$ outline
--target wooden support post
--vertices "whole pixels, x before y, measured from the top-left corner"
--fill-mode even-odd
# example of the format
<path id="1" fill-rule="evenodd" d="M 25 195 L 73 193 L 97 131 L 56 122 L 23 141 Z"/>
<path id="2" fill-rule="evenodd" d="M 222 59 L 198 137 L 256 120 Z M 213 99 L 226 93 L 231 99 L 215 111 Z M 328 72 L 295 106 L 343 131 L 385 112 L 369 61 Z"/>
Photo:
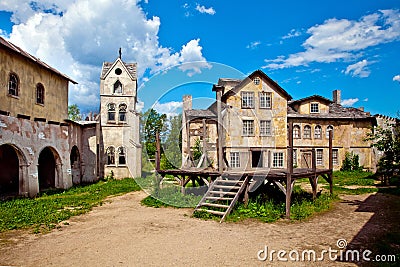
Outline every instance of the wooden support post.
<path id="1" fill-rule="evenodd" d="M 155 163 L 156 171 L 159 171 L 160 169 L 160 159 L 161 155 L 160 142 L 159 132 L 156 132 L 156 154 Z"/>
<path id="2" fill-rule="evenodd" d="M 316 198 L 317 190 L 317 179 L 315 175 L 313 177 L 309 177 L 309 179 L 312 189 L 313 196 L 313 200 L 317 199 Z"/>
<path id="3" fill-rule="evenodd" d="M 316 151 L 314 147 L 312 150 L 312 169 L 315 174 L 316 171 Z"/>
<path id="4" fill-rule="evenodd" d="M 207 144 L 206 140 L 207 134 L 206 122 L 204 118 L 202 121 L 203 127 L 203 139 L 202 150 L 203 162 L 201 167 L 207 167 L 208 163 L 207 150 Z"/>
<path id="5" fill-rule="evenodd" d="M 334 193 L 333 192 L 333 173 L 332 175 L 333 169 L 333 130 L 329 131 L 329 164 L 330 174 L 328 174 L 330 187 L 330 194 Z"/>
<path id="6" fill-rule="evenodd" d="M 249 191 L 250 183 L 247 183 L 245 188 L 244 195 L 244 203 L 245 207 L 247 207 L 249 200 Z"/>
<path id="7" fill-rule="evenodd" d="M 286 176 L 286 204 L 285 202 L 286 208 L 286 219 L 289 219 L 290 221 L 290 207 L 291 203 L 292 183 L 291 174 L 289 171 Z"/>
<path id="8" fill-rule="evenodd" d="M 225 87 L 218 85 L 214 85 L 212 90 L 216 92 L 217 113 L 217 142 L 218 146 L 217 150 L 218 160 L 218 170 L 221 174 L 223 170 L 223 163 L 224 165 L 223 158 L 223 144 L 222 142 L 223 138 L 222 117 L 222 104 L 221 106 L 222 92 L 224 88 Z"/>
<path id="9" fill-rule="evenodd" d="M 288 171 L 291 175 L 293 172 L 293 122 L 289 122 L 288 137 L 289 144 L 288 145 L 287 165 Z"/>
<path id="10" fill-rule="evenodd" d="M 187 143 L 187 149 L 186 147 L 188 154 L 188 160 L 187 162 L 189 163 L 187 167 L 192 167 L 193 165 L 193 159 L 191 151 L 191 144 L 190 127 L 190 120 L 184 123 L 186 123 L 186 127 Z"/>

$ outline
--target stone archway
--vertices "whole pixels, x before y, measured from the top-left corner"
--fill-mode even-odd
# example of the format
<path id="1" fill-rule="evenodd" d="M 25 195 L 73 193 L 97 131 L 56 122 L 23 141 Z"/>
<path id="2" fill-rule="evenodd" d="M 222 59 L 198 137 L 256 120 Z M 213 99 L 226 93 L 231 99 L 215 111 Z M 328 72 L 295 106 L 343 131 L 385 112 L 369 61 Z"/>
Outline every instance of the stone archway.
<path id="1" fill-rule="evenodd" d="M 8 144 L 0 145 L 0 195 L 17 195 L 20 190 L 20 162 L 18 152 L 13 146 Z"/>
<path id="2" fill-rule="evenodd" d="M 72 151 L 71 149 L 70 160 L 71 170 L 72 180 L 73 184 L 80 184 L 82 181 L 81 161 L 79 150 L 77 146 L 73 146 Z"/>
<path id="3" fill-rule="evenodd" d="M 38 173 L 39 187 L 39 191 L 45 190 L 51 188 L 56 188 L 58 185 L 60 171 L 59 169 L 61 164 L 60 162 L 60 158 L 55 150 L 49 147 L 45 147 L 39 154 L 38 165 Z"/>

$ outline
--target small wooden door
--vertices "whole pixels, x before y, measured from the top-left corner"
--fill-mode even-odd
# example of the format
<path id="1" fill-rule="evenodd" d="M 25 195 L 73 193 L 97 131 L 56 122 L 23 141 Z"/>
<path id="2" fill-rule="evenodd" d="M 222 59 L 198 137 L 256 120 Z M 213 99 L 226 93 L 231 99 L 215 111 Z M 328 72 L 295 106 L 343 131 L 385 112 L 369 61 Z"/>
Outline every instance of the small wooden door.
<path id="1" fill-rule="evenodd" d="M 311 168 L 312 166 L 312 153 L 310 152 L 302 152 L 301 159 L 301 168 Z"/>

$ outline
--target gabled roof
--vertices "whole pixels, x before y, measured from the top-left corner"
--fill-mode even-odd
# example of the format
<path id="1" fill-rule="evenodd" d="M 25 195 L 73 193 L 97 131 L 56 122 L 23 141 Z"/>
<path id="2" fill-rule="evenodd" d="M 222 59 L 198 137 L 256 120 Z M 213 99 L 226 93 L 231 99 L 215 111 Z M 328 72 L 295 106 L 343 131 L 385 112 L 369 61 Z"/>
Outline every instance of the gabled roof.
<path id="1" fill-rule="evenodd" d="M 315 100 L 329 104 L 334 103 L 330 99 L 323 97 L 319 95 L 314 95 L 307 97 L 293 101 L 289 104 L 291 105 L 298 104 L 308 101 L 313 100 Z"/>
<path id="2" fill-rule="evenodd" d="M 267 81 L 270 85 L 287 98 L 287 100 L 291 100 L 292 96 L 277 83 L 274 81 L 267 75 L 262 71 L 260 70 L 256 70 L 247 77 L 244 79 L 236 86 L 231 90 L 227 92 L 222 96 L 223 98 L 234 93 L 236 93 L 244 86 L 250 82 L 252 82 L 254 77 L 257 76 Z"/>
<path id="3" fill-rule="evenodd" d="M 351 107 L 344 107 L 338 104 L 331 102 L 329 105 L 329 112 L 327 113 L 300 114 L 291 107 L 288 107 L 288 118 L 295 118 L 318 119 L 349 119 L 353 120 L 358 119 L 368 119 L 374 121 L 375 119 L 369 112 L 365 112 L 359 109 Z"/>
<path id="4" fill-rule="evenodd" d="M 50 66 L 44 62 L 25 51 L 19 47 L 15 45 L 1 37 L 0 38 L 0 46 L 12 51 L 22 56 L 30 61 L 35 63 L 48 70 L 64 78 L 74 84 L 78 84 L 76 82 L 67 76 L 68 75 L 63 74 L 54 68 Z"/>
<path id="5" fill-rule="evenodd" d="M 137 80 L 136 71 L 137 73 L 137 63 L 126 63 L 121 60 L 121 58 L 117 58 L 114 62 L 103 62 L 101 77 L 99 78 L 103 79 L 105 78 L 117 63 L 117 62 L 121 62 L 123 66 L 124 66 L 126 71 L 130 76 L 132 80 Z"/>
<path id="6" fill-rule="evenodd" d="M 200 109 L 196 109 L 194 110 L 186 110 L 185 113 L 186 117 L 191 120 L 194 119 L 206 118 L 215 119 L 217 118 L 217 115 L 212 112 L 212 111 L 208 109 L 206 110 Z"/>

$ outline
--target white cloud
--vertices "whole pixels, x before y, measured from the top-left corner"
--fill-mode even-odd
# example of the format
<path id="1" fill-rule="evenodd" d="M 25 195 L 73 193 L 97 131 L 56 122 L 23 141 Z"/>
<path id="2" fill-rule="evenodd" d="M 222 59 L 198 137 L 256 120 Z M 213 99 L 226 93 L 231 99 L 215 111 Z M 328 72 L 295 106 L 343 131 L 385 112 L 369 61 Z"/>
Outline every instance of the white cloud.
<path id="1" fill-rule="evenodd" d="M 255 49 L 262 43 L 259 41 L 255 41 L 251 42 L 248 46 L 247 44 L 246 48 L 251 49 Z"/>
<path id="2" fill-rule="evenodd" d="M 160 44 L 158 34 L 161 23 L 158 17 L 147 18 L 145 14 L 138 4 L 138 0 L 121 0 L 107 1 L 85 0 L 43 0 L 39 3 L 22 0 L 1 0 L 0 5 L 0 10 L 12 12 L 12 19 L 15 24 L 9 36 L 5 36 L 4 32 L 0 33 L 18 46 L 41 59 L 78 82 L 79 85 L 70 85 L 70 102 L 85 108 L 97 109 L 99 105 L 99 79 L 102 61 L 114 61 L 118 56 L 118 49 L 122 47 L 122 57 L 125 62 L 138 62 L 138 77 L 142 79 L 145 72 L 151 74 L 174 65 L 197 61 L 193 64 L 187 64 L 180 69 L 191 75 L 201 72 L 201 68 L 211 68 L 202 54 L 202 48 L 199 43 L 199 39 L 189 40 L 179 52 L 174 52 L 172 48 L 164 47 Z"/>
<path id="3" fill-rule="evenodd" d="M 304 51 L 270 60 L 265 60 L 268 64 L 263 68 L 278 69 L 300 66 L 306 66 L 312 62 L 328 63 L 335 62 L 342 60 L 353 60 L 359 57 L 358 53 L 363 50 L 380 44 L 392 42 L 400 39 L 400 11 L 396 9 L 389 10 L 381 10 L 375 13 L 361 17 L 358 21 L 343 19 L 337 19 L 335 18 L 326 20 L 323 24 L 313 26 L 306 31 L 311 36 L 302 44 Z"/>
<path id="4" fill-rule="evenodd" d="M 157 112 L 161 114 L 165 114 L 169 117 L 174 116 L 176 116 L 182 112 L 178 109 L 182 108 L 182 102 L 172 101 L 170 102 L 162 103 L 156 102 L 153 107 Z"/>
<path id="5" fill-rule="evenodd" d="M 205 6 L 201 6 L 198 4 L 197 4 L 195 9 L 201 13 L 205 13 L 211 15 L 217 14 L 216 13 L 216 12 L 213 7 L 206 8 Z"/>
<path id="6" fill-rule="evenodd" d="M 400 75 L 397 75 L 393 77 L 393 81 L 397 81 L 400 82 Z"/>
<path id="7" fill-rule="evenodd" d="M 355 103 L 359 101 L 359 99 L 357 98 L 351 98 L 349 99 L 344 99 L 341 101 L 341 105 L 346 106 L 351 106 L 355 104 Z"/>
<path id="8" fill-rule="evenodd" d="M 288 33 L 288 34 L 282 37 L 282 39 L 288 39 L 297 37 L 301 35 L 301 32 L 297 30 L 293 29 Z"/>
<path id="9" fill-rule="evenodd" d="M 371 64 L 371 63 L 364 59 L 364 60 L 358 62 L 354 64 L 349 65 L 344 72 L 346 75 L 350 75 L 354 77 L 359 77 L 364 78 L 369 76 L 371 72 L 367 67 L 367 66 Z"/>

